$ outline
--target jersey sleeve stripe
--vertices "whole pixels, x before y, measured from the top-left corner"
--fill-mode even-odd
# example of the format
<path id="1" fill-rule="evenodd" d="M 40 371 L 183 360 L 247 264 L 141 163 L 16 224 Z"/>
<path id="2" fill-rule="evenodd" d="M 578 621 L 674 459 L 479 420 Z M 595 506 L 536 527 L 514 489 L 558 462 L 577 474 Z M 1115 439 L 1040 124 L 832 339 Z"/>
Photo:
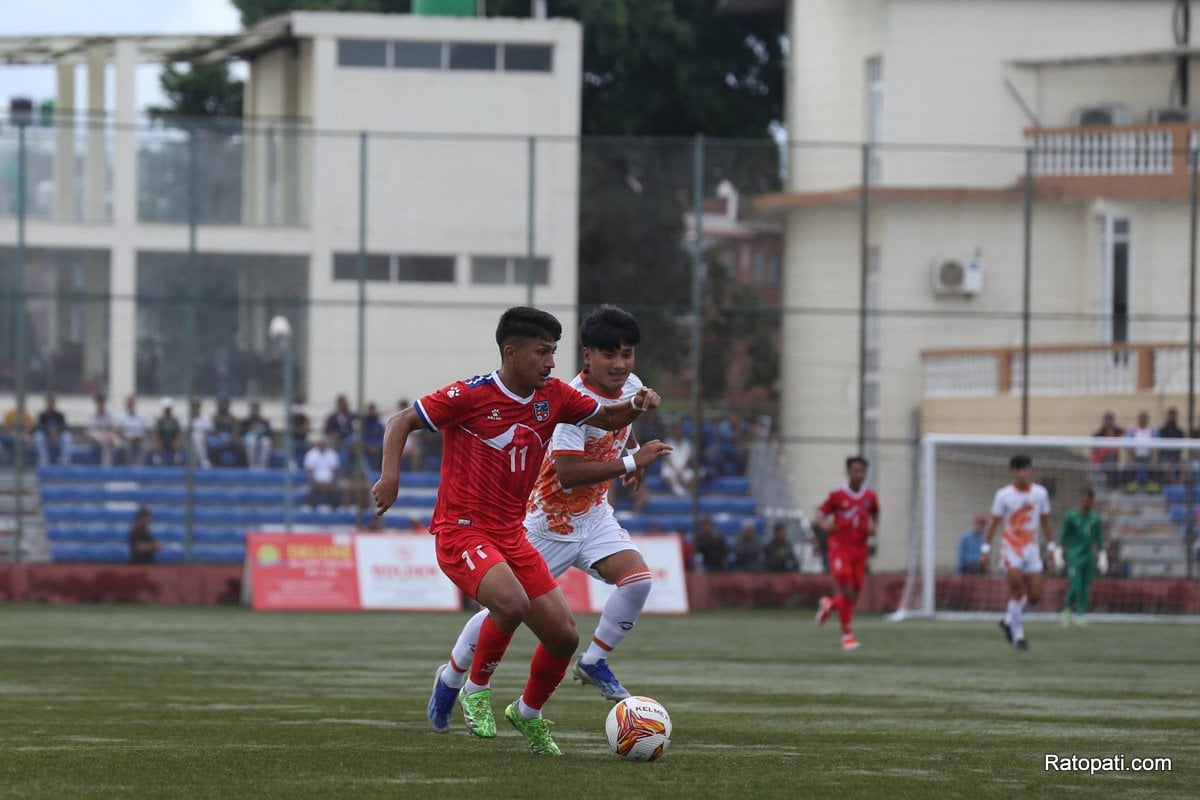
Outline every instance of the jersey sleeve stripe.
<path id="1" fill-rule="evenodd" d="M 419 399 L 418 399 L 413 406 L 425 427 L 432 432 L 438 432 L 438 428 L 430 421 Z"/>
<path id="2" fill-rule="evenodd" d="M 552 456 L 567 455 L 585 456 L 585 450 L 569 449 L 556 449 L 552 451 Z"/>
<path id="3" fill-rule="evenodd" d="M 591 412 L 575 423 L 576 427 L 582 425 L 586 420 L 590 419 L 598 413 L 601 407 L 601 402 L 596 401 Z"/>

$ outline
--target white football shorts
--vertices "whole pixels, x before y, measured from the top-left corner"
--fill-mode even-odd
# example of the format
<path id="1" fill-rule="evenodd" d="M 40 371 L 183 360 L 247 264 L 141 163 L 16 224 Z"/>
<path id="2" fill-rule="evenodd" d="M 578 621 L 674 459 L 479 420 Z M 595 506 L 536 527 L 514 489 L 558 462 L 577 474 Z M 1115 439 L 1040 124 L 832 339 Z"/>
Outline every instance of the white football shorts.
<path id="1" fill-rule="evenodd" d="M 1018 569 L 1024 574 L 1035 574 L 1043 572 L 1044 566 L 1038 545 L 1036 541 L 1024 545 L 1019 550 L 1007 544 L 1002 545 L 1002 563 L 1006 569 Z"/>
<path id="2" fill-rule="evenodd" d="M 638 550 L 627 531 L 623 529 L 615 517 L 606 514 L 591 525 L 583 539 L 576 541 L 563 541 L 553 536 L 527 530 L 527 538 L 542 555 L 551 574 L 557 578 L 573 565 L 600 580 L 604 580 L 591 566 L 597 562 L 616 553 L 627 550 Z"/>

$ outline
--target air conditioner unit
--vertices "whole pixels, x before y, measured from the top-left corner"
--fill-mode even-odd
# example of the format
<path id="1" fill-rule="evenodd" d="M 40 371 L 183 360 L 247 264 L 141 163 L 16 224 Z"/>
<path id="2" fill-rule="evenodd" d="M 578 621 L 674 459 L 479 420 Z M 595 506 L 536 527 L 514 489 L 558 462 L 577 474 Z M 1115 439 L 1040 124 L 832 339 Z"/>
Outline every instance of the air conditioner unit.
<path id="1" fill-rule="evenodd" d="M 1133 116 L 1131 111 L 1127 106 L 1120 104 L 1106 104 L 1101 105 L 1082 107 L 1075 109 L 1073 123 L 1075 127 L 1088 126 L 1106 126 L 1129 125 L 1133 123 Z"/>
<path id="2" fill-rule="evenodd" d="M 972 296 L 983 289 L 983 264 L 979 256 L 965 259 L 945 258 L 933 260 L 931 274 L 933 292 L 938 295 Z"/>
<path id="3" fill-rule="evenodd" d="M 1148 115 L 1148 122 L 1155 124 L 1184 123 L 1191 121 L 1191 115 L 1188 109 L 1177 107 L 1165 107 L 1151 110 Z"/>

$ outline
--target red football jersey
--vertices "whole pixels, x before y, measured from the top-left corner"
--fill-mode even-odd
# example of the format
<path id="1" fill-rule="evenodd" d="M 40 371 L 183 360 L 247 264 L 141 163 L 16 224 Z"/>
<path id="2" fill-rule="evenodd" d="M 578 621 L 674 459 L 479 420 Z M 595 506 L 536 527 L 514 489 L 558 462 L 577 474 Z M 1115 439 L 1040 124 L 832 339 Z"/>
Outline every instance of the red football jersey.
<path id="1" fill-rule="evenodd" d="M 495 372 L 456 382 L 417 401 L 414 408 L 428 429 L 443 432 L 443 453 L 440 486 L 429 532 L 450 533 L 462 525 L 501 536 L 522 536 L 526 503 L 557 423 L 577 424 L 597 413 L 600 403 L 553 377 L 529 397 L 519 397 L 509 391 Z"/>
<path id="2" fill-rule="evenodd" d="M 869 520 L 878 518 L 879 506 L 876 494 L 873 490 L 864 486 L 857 492 L 852 491 L 848 485 L 843 485 L 831 491 L 819 510 L 822 515 L 832 514 L 834 518 L 833 527 L 829 535 L 830 543 L 844 547 L 866 549 L 870 533 Z"/>

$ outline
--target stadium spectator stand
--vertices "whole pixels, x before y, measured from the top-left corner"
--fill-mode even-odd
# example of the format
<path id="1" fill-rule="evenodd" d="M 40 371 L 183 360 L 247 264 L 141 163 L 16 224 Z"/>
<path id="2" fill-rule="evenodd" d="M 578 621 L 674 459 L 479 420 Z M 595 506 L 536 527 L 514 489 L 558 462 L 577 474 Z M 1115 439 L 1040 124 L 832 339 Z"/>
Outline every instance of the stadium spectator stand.
<path id="1" fill-rule="evenodd" d="M 155 537 L 165 545 L 157 559 L 159 563 L 180 563 L 186 560 L 188 475 L 184 467 L 116 466 L 109 468 L 75 464 L 40 467 L 36 475 L 52 561 L 117 563 L 128 561 L 128 527 L 138 506 L 149 506 L 155 519 Z M 192 557 L 200 563 L 237 563 L 243 559 L 245 535 L 250 530 L 282 530 L 285 521 L 286 475 L 282 468 L 253 471 L 240 468 L 193 469 L 192 474 Z M 745 520 L 752 520 L 760 533 L 766 529 L 745 476 L 724 476 L 709 481 L 700 499 L 700 514 L 712 517 L 719 533 L 734 538 Z M 651 495 L 641 515 L 618 508 L 618 514 L 631 532 L 691 530 L 691 499 L 671 496 L 661 478 L 650 476 Z M 403 472 L 399 501 L 385 519 L 387 529 L 408 530 L 414 517 L 428 524 L 436 497 L 438 472 Z M 311 509 L 304 506 L 306 488 L 302 473 L 292 474 L 295 530 L 352 530 L 362 527 L 356 509 Z"/>

